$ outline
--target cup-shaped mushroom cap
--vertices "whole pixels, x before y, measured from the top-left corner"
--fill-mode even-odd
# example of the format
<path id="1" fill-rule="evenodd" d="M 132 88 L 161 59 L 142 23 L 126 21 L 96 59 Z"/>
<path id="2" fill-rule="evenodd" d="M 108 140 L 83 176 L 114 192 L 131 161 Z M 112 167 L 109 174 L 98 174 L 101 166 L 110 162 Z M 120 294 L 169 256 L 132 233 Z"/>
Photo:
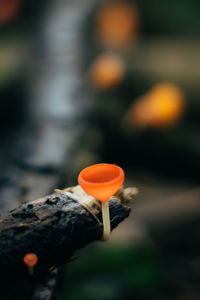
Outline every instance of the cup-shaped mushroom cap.
<path id="1" fill-rule="evenodd" d="M 36 255 L 33 253 L 29 253 L 25 255 L 23 261 L 24 259 L 24 263 L 29 267 L 33 267 L 37 264 L 38 260 L 37 255 Z"/>
<path id="2" fill-rule="evenodd" d="M 78 182 L 85 192 L 94 197 L 102 202 L 104 202 L 108 201 L 110 197 L 114 195 L 119 189 L 123 183 L 124 181 L 124 171 L 118 166 L 117 165 L 101 163 L 102 164 L 97 164 L 90 166 L 86 168 L 81 171 L 78 177 Z"/>

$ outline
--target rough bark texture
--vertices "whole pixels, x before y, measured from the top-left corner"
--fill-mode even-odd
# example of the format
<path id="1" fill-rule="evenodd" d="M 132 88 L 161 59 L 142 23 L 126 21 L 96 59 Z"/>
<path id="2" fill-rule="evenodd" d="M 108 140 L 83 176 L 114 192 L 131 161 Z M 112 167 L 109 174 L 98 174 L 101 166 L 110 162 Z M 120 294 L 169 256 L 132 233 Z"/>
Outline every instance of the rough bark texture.
<path id="1" fill-rule="evenodd" d="M 29 278 L 26 267 L 23 262 L 24 255 L 28 253 L 35 253 L 38 257 L 38 263 L 34 270 L 34 274 L 33 278 L 44 276 L 53 268 L 62 265 L 68 261 L 76 249 L 82 247 L 92 241 L 100 239 L 102 235 L 101 210 L 98 206 L 94 207 L 96 216 L 100 221 L 99 223 L 93 215 L 78 202 L 73 199 L 73 193 L 67 193 L 64 191 L 60 191 L 40 199 L 25 204 L 13 210 L 5 217 L 0 220 L 0 263 L 1 273 L 5 275 L 1 282 L 6 287 L 5 283 L 9 281 L 9 283 L 16 282 L 20 279 Z M 114 198 L 110 200 L 110 206 L 111 228 L 114 228 L 129 215 L 130 208 L 120 202 L 119 198 Z"/>

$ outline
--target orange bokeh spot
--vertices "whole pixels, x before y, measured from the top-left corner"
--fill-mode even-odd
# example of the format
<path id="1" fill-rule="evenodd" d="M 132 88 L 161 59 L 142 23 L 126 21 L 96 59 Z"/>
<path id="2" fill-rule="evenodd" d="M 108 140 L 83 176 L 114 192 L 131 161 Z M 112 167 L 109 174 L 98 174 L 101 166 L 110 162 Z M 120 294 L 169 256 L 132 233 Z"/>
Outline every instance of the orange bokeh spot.
<path id="1" fill-rule="evenodd" d="M 29 267 L 33 267 L 37 264 L 38 260 L 37 256 L 33 253 L 29 253 L 25 255 L 24 258 L 24 263 Z"/>
<path id="2" fill-rule="evenodd" d="M 103 45 L 110 47 L 118 48 L 123 47 L 130 43 L 138 34 L 138 28 L 139 20 L 138 11 L 136 6 L 126 1 L 122 1 L 109 1 L 106 3 L 104 3 L 97 13 L 96 22 L 96 29 L 97 37 Z"/>
<path id="3" fill-rule="evenodd" d="M 124 181 L 124 171 L 118 166 L 112 164 L 108 164 L 102 163 L 101 164 L 97 164 L 90 166 L 86 168 L 81 171 L 78 177 L 78 182 L 85 192 L 94 197 L 102 202 L 104 202 L 108 201 L 110 197 L 114 195 L 119 189 L 123 183 Z"/>
<path id="4" fill-rule="evenodd" d="M 122 81 L 124 74 L 124 65 L 120 57 L 114 54 L 104 54 L 100 56 L 93 62 L 93 63 L 89 71 L 89 74 L 92 81 L 95 86 L 101 89 L 107 89 L 117 85 L 118 84 Z"/>
<path id="5" fill-rule="evenodd" d="M 6 23 L 10 21 L 18 15 L 20 8 L 20 0 L 0 0 L 0 23 Z"/>
<path id="6" fill-rule="evenodd" d="M 172 125 L 179 120 L 183 113 L 184 109 L 184 97 L 183 93 L 180 88 L 173 84 L 167 83 L 162 83 L 155 86 L 145 95 L 141 98 L 134 102 L 130 110 L 130 117 L 132 122 L 136 125 L 142 127 L 147 127 L 145 126 L 154 127 L 159 127 L 163 128 Z"/>

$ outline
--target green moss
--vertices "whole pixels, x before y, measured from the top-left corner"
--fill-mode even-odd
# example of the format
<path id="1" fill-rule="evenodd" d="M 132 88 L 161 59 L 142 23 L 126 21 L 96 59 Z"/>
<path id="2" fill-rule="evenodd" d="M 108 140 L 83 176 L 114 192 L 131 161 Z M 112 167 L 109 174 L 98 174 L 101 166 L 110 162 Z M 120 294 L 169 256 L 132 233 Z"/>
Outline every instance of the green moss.
<path id="1" fill-rule="evenodd" d="M 136 246 L 119 244 L 101 245 L 97 244 L 81 251 L 81 256 L 75 261 L 68 265 L 66 277 L 66 290 L 63 291 L 60 300 L 69 299 L 78 299 L 81 294 L 81 299 L 91 299 L 95 300 L 102 299 L 121 299 L 124 293 L 131 292 L 143 292 L 157 289 L 162 283 L 162 267 L 157 253 L 150 247 L 146 245 L 140 245 Z"/>

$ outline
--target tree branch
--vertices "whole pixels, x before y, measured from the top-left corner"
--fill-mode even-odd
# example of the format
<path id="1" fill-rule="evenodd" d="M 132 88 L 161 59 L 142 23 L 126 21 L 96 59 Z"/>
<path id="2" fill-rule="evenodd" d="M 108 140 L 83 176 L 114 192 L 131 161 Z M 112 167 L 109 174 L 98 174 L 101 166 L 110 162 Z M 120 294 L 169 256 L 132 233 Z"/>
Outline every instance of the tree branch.
<path id="1" fill-rule="evenodd" d="M 16 279 L 23 279 L 28 277 L 27 269 L 23 262 L 23 258 L 25 254 L 33 252 L 38 255 L 38 263 L 34 270 L 34 277 L 43 276 L 56 267 L 62 265 L 68 261 L 76 249 L 78 249 L 95 240 L 101 239 L 103 227 L 101 221 L 101 205 L 97 200 L 85 194 L 79 186 L 71 189 L 56 192 L 50 195 L 25 204 L 13 210 L 5 217 L 0 220 L 0 269 L 4 277 L 1 283 L 9 281 L 13 283 Z M 126 188 L 109 201 L 111 222 L 111 228 L 113 229 L 128 216 L 130 212 L 130 208 L 123 203 L 124 197 L 127 197 Z"/>

